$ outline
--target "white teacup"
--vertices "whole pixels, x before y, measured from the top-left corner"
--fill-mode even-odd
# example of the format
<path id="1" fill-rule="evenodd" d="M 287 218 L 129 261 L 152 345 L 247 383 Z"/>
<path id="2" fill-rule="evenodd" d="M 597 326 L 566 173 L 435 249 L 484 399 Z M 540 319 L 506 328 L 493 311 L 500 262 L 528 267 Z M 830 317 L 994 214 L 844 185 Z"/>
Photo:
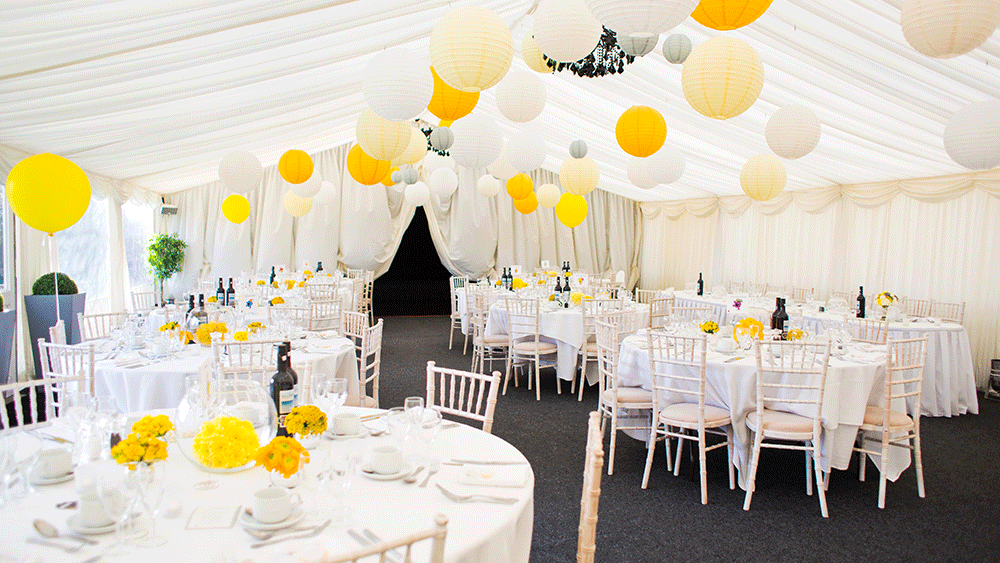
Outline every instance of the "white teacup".
<path id="1" fill-rule="evenodd" d="M 293 508 L 301 504 L 302 500 L 298 493 L 290 493 L 287 489 L 275 487 L 258 490 L 254 495 L 253 506 L 253 517 L 260 522 L 269 524 L 283 521 L 289 517 Z"/>
<path id="2" fill-rule="evenodd" d="M 98 494 L 98 484 L 103 466 L 99 463 L 91 463 L 79 466 L 75 473 L 75 488 L 80 497 L 78 503 L 78 516 L 80 525 L 89 528 L 97 528 L 107 526 L 114 523 L 113 519 L 108 516 L 101 503 Z"/>
<path id="3" fill-rule="evenodd" d="M 402 452 L 398 447 L 389 445 L 384 445 L 373 448 L 372 453 L 372 465 L 373 469 L 377 474 L 388 475 L 398 473 L 402 467 Z"/>
<path id="4" fill-rule="evenodd" d="M 722 352 L 732 352 L 736 350 L 738 346 L 736 342 L 733 338 L 725 337 L 719 339 L 717 345 L 717 349 Z"/>
<path id="5" fill-rule="evenodd" d="M 72 470 L 72 452 L 64 448 L 54 448 L 50 449 L 44 449 L 39 452 L 39 456 L 35 471 L 36 476 L 43 479 L 51 479 L 67 475 Z"/>
<path id="6" fill-rule="evenodd" d="M 360 431 L 360 417 L 355 413 L 346 412 L 342 413 L 338 413 L 334 415 L 334 433 L 343 436 L 350 436 L 357 435 Z"/>
<path id="7" fill-rule="evenodd" d="M 168 351 L 167 344 L 162 341 L 155 341 L 150 345 L 150 349 L 154 357 L 163 357 L 167 355 Z"/>

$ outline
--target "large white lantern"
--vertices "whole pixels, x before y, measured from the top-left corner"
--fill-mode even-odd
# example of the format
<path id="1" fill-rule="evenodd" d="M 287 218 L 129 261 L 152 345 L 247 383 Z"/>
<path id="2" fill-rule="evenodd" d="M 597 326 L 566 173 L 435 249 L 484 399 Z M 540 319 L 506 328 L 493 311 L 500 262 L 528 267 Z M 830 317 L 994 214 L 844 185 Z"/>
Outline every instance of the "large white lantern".
<path id="1" fill-rule="evenodd" d="M 821 127 L 820 122 L 813 111 L 803 106 L 796 105 L 781 108 L 768 120 L 765 131 L 766 140 L 768 145 L 775 154 L 786 159 L 797 159 L 811 152 L 818 144 L 821 134 Z"/>
<path id="2" fill-rule="evenodd" d="M 627 168 L 627 174 L 631 182 L 638 187 L 645 190 L 651 189 L 658 184 L 649 174 L 646 168 L 646 159 L 637 157 L 629 157 Z"/>
<path id="3" fill-rule="evenodd" d="M 335 202 L 337 194 L 336 190 L 332 183 L 322 180 L 320 189 L 318 193 L 312 197 L 313 205 L 328 205 Z"/>
<path id="4" fill-rule="evenodd" d="M 317 194 L 321 189 L 322 180 L 321 175 L 318 170 L 314 167 L 313 173 L 308 180 L 299 184 L 288 184 L 292 192 L 302 198 L 311 198 Z"/>
<path id="5" fill-rule="evenodd" d="M 536 191 L 536 197 L 540 206 L 547 208 L 553 208 L 558 202 L 561 196 L 561 192 L 557 186 L 551 183 L 547 183 L 540 186 Z"/>
<path id="6" fill-rule="evenodd" d="M 535 14 L 534 23 L 534 39 L 540 51 L 550 58 L 562 62 L 575 62 L 589 55 L 598 44 L 603 33 L 603 26 L 594 17 L 582 0 L 543 0 Z"/>
<path id="7" fill-rule="evenodd" d="M 443 82 L 463 92 L 478 92 L 489 88 L 498 83 L 508 71 L 513 55 L 513 42 L 508 25 L 495 13 L 480 6 L 466 6 L 455 9 L 442 18 L 434 27 L 431 34 L 429 48 L 432 65 Z"/>
<path id="8" fill-rule="evenodd" d="M 505 182 L 517 174 L 519 171 L 511 165 L 508 159 L 508 153 L 510 146 L 510 142 L 505 142 L 499 155 L 492 163 L 487 166 L 487 171 L 494 177 Z"/>
<path id="9" fill-rule="evenodd" d="M 645 159 L 645 168 L 647 173 L 652 180 L 659 184 L 669 184 L 679 179 L 684 173 L 686 161 L 682 152 L 674 146 L 665 143 L 657 152 Z"/>
<path id="10" fill-rule="evenodd" d="M 546 101 L 546 92 L 544 84 L 537 74 L 521 70 L 512 70 L 496 88 L 496 100 L 497 106 L 502 115 L 513 122 L 521 123 L 533 120 L 542 112 Z"/>
<path id="11" fill-rule="evenodd" d="M 458 186 L 458 178 L 455 172 L 448 168 L 439 168 L 432 173 L 428 181 L 429 188 L 440 197 L 445 198 L 451 196 L 456 190 Z"/>
<path id="12" fill-rule="evenodd" d="M 787 180 L 787 174 L 784 166 L 780 159 L 773 155 L 763 154 L 750 158 L 741 170 L 740 179 L 742 189 L 750 198 L 760 201 L 767 201 L 777 196 L 783 189 Z"/>
<path id="13" fill-rule="evenodd" d="M 662 49 L 663 54 L 666 60 L 674 64 L 683 64 L 687 59 L 692 49 L 692 42 L 685 34 L 672 34 L 665 39 Z"/>
<path id="14" fill-rule="evenodd" d="M 247 151 L 235 151 L 228 154 L 219 162 L 219 178 L 229 190 L 236 193 L 247 193 L 259 187 L 262 181 L 264 172 L 260 160 L 254 155 Z"/>
<path id="15" fill-rule="evenodd" d="M 418 181 L 418 182 L 406 186 L 404 190 L 404 199 L 408 204 L 416 207 L 425 205 L 429 200 L 429 196 L 430 194 L 428 186 L 423 182 Z"/>
<path id="16" fill-rule="evenodd" d="M 538 168 L 544 163 L 547 151 L 547 146 L 543 138 L 535 132 L 529 131 L 518 131 L 510 140 L 506 147 L 507 151 L 507 160 L 513 168 L 520 172 L 529 172 Z"/>
<path id="17" fill-rule="evenodd" d="M 356 134 L 358 143 L 365 154 L 377 160 L 391 160 L 401 155 L 407 147 L 411 139 L 411 127 L 405 121 L 390 121 L 383 118 L 369 108 L 364 108 L 356 123 Z"/>
<path id="18" fill-rule="evenodd" d="M 500 153 L 502 146 L 502 136 L 498 125 L 493 119 L 485 115 L 473 113 L 455 122 L 450 127 L 455 136 L 455 141 L 450 151 L 451 155 L 459 165 L 469 168 L 484 168 L 495 160 Z"/>
<path id="19" fill-rule="evenodd" d="M 698 4 L 700 0 L 587 0 L 587 4 L 598 21 L 621 36 L 653 37 L 672 29 L 689 17 Z"/>
<path id="20" fill-rule="evenodd" d="M 442 156 L 435 153 L 428 153 L 423 160 L 423 167 L 425 174 L 429 177 L 437 168 L 446 167 L 454 170 L 455 166 L 455 160 L 449 156 Z"/>
<path id="21" fill-rule="evenodd" d="M 901 7 L 900 22 L 904 36 L 911 46 L 919 52 L 928 56 L 938 58 L 951 58 L 969 52 L 983 44 L 1000 24 L 1000 3 L 995 0 L 905 0 Z"/>
<path id="22" fill-rule="evenodd" d="M 591 192 L 596 188 L 600 178 L 599 168 L 593 159 L 586 156 L 582 158 L 571 158 L 564 161 L 560 168 L 559 172 L 560 182 L 562 186 L 568 193 L 581 196 Z"/>
<path id="23" fill-rule="evenodd" d="M 365 68 L 362 83 L 362 91 L 369 106 L 376 114 L 390 121 L 401 121 L 414 118 L 426 108 L 433 94 L 433 77 L 427 64 L 411 50 L 404 48 L 394 48 L 385 51 L 381 51 L 370 59 Z"/>
<path id="24" fill-rule="evenodd" d="M 992 99 L 971 104 L 953 114 L 945 128 L 943 142 L 948 155 L 957 163 L 971 169 L 990 169 L 1000 164 L 1000 100 Z"/>
<path id="25" fill-rule="evenodd" d="M 477 182 L 477 192 L 486 197 L 491 197 L 496 195 L 500 192 L 502 187 L 500 181 L 491 175 L 487 174 L 479 178 Z"/>

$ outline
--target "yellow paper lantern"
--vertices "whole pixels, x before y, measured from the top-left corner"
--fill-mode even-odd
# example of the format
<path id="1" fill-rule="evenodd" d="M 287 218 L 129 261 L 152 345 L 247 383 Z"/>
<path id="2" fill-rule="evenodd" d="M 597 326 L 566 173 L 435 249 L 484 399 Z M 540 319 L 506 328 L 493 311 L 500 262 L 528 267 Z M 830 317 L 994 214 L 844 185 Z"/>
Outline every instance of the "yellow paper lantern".
<path id="1" fill-rule="evenodd" d="M 587 155 L 582 158 L 571 158 L 564 161 L 559 170 L 560 183 L 568 193 L 578 195 L 585 195 L 595 189 L 600 179 L 600 172 L 598 166 L 594 160 Z"/>
<path id="2" fill-rule="evenodd" d="M 513 200 L 517 200 L 525 198 L 533 189 L 533 182 L 527 174 L 523 173 L 518 173 L 507 181 L 506 186 L 507 192 Z"/>
<path id="3" fill-rule="evenodd" d="M 784 165 L 778 157 L 768 154 L 764 154 L 753 157 L 748 161 L 741 170 L 740 179 L 742 189 L 750 198 L 760 201 L 767 201 L 777 196 L 783 189 L 787 180 L 787 176 Z"/>
<path id="4" fill-rule="evenodd" d="M 393 172 L 401 170 L 398 167 L 394 166 L 390 168 L 386 175 L 381 181 L 382 184 L 388 187 L 394 186 L 396 182 L 393 182 L 391 177 Z"/>
<path id="5" fill-rule="evenodd" d="M 578 226 L 586 218 L 588 211 L 587 201 L 582 196 L 569 193 L 563 193 L 555 207 L 557 217 L 561 223 L 568 227 L 572 228 Z"/>
<path id="6" fill-rule="evenodd" d="M 646 157 L 655 153 L 664 143 L 667 131 L 665 122 L 661 114 L 655 109 L 645 106 L 634 106 L 622 113 L 617 122 L 615 132 L 618 143 L 625 152 L 635 157 Z"/>
<path id="7" fill-rule="evenodd" d="M 442 80 L 435 69 L 431 66 L 431 70 L 434 80 L 434 88 L 431 100 L 427 107 L 432 114 L 441 119 L 440 126 L 450 126 L 452 122 L 471 113 L 477 104 L 480 96 L 480 92 L 464 92 L 452 87 Z"/>
<path id="8" fill-rule="evenodd" d="M 737 29 L 751 23 L 761 16 L 768 8 L 773 0 L 702 0 L 691 15 L 696 21 L 709 28 L 722 31 Z"/>
<path id="9" fill-rule="evenodd" d="M 540 73 L 553 73 L 556 69 L 547 65 L 543 54 L 534 39 L 533 35 L 533 31 L 528 31 L 522 40 L 521 51 L 522 58 L 529 68 L 534 71 Z"/>
<path id="10" fill-rule="evenodd" d="M 250 205 L 246 197 L 238 194 L 232 194 L 223 201 L 222 210 L 224 217 L 236 225 L 242 223 L 249 217 L 250 211 Z"/>
<path id="11" fill-rule="evenodd" d="M 409 164 L 415 164 L 423 158 L 427 152 L 427 137 L 418 129 L 414 127 L 410 127 L 410 139 L 404 151 L 398 156 L 391 160 L 393 166 L 397 166 Z"/>
<path id="12" fill-rule="evenodd" d="M 536 194 L 533 192 L 529 192 L 527 196 L 523 198 L 514 200 L 514 205 L 516 210 L 523 214 L 529 214 L 536 210 L 539 204 Z"/>
<path id="13" fill-rule="evenodd" d="M 763 86 L 764 72 L 760 57 L 748 43 L 730 36 L 717 36 L 702 43 L 693 49 L 683 66 L 682 85 L 685 97 L 691 106 L 698 112 L 715 119 L 727 119 L 741 114 L 755 102 Z"/>
<path id="14" fill-rule="evenodd" d="M 990 37 L 1000 24 L 1000 4 L 995 0 L 905 0 L 901 5 L 900 22 L 904 37 L 913 48 L 925 55 L 937 58 L 952 58 L 969 52 L 979 47 Z"/>
<path id="15" fill-rule="evenodd" d="M 43 153 L 23 159 L 11 169 L 7 176 L 6 193 L 9 204 L 17 217 L 30 227 L 51 235 L 75 224 L 84 214 L 89 206 L 91 191 L 90 183 L 85 173 L 78 165 L 63 157 L 48 153 Z"/>
<path id="16" fill-rule="evenodd" d="M 350 149 L 347 159 L 347 165 L 349 173 L 356 181 L 364 185 L 373 185 L 383 180 L 390 171 L 391 163 L 386 160 L 378 160 L 373 158 L 364 152 L 360 146 L 356 144 Z"/>
<path id="17" fill-rule="evenodd" d="M 455 9 L 443 17 L 434 27 L 431 34 L 429 48 L 432 65 L 443 80 L 449 85 L 464 92 L 477 92 L 490 88 L 499 82 L 508 71 L 513 57 L 513 43 L 508 25 L 495 13 L 480 6 L 468 6 Z"/>
<path id="18" fill-rule="evenodd" d="M 300 217 L 308 213 L 312 206 L 312 198 L 301 198 L 289 190 L 285 195 L 283 199 L 283 204 L 287 212 L 294 217 Z"/>
<path id="19" fill-rule="evenodd" d="M 443 119 L 439 121 L 439 127 L 449 128 L 454 122 L 454 120 L 447 120 Z"/>
<path id="20" fill-rule="evenodd" d="M 384 119 L 369 108 L 364 108 L 356 123 L 356 135 L 358 143 L 367 155 L 380 160 L 391 160 L 400 156 L 408 146 L 411 138 L 410 134 L 411 128 L 408 123 L 403 121 L 395 122 Z"/>
<path id="21" fill-rule="evenodd" d="M 561 192 L 557 186 L 548 182 L 538 188 L 536 195 L 539 205 L 540 205 L 546 208 L 553 208 L 558 202 L 561 196 Z"/>
<path id="22" fill-rule="evenodd" d="M 313 171 L 313 162 L 310 156 L 304 151 L 295 149 L 287 150 L 280 158 L 279 163 L 279 174 L 288 182 L 294 184 L 300 184 L 307 181 L 312 175 Z"/>

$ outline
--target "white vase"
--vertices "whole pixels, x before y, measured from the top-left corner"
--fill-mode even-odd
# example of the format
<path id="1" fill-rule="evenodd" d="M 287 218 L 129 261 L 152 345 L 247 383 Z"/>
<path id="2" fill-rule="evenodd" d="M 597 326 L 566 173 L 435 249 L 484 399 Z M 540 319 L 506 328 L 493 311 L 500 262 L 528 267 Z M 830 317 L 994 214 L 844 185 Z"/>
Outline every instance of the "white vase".
<path id="1" fill-rule="evenodd" d="M 295 434 L 294 437 L 304 448 L 308 450 L 312 450 L 316 448 L 319 444 L 321 436 L 320 434 L 312 434 L 304 436 L 300 434 Z"/>

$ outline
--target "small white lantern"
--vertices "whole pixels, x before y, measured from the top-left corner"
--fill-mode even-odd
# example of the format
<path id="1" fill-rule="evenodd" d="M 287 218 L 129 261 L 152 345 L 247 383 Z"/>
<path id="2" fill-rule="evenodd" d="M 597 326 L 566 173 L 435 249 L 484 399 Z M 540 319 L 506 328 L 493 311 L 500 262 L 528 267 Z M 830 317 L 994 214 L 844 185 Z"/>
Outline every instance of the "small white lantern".
<path id="1" fill-rule="evenodd" d="M 318 193 L 312 197 L 313 205 L 328 205 L 334 203 L 337 194 L 334 185 L 327 181 L 322 181 L 320 189 Z"/>
<path id="2" fill-rule="evenodd" d="M 946 126 L 943 139 L 945 151 L 957 163 L 969 169 L 990 169 L 1000 164 L 1000 100 L 991 99 L 971 104 L 953 114 Z"/>
<path id="3" fill-rule="evenodd" d="M 675 147 L 665 143 L 657 152 L 646 158 L 645 167 L 646 171 L 651 179 L 659 184 L 669 184 L 679 179 L 683 174 L 685 169 L 686 161 L 682 152 Z"/>
<path id="4" fill-rule="evenodd" d="M 588 147 L 585 141 L 581 140 L 575 140 L 570 144 L 569 151 L 571 156 L 577 159 L 582 158 L 586 156 L 588 151 Z"/>
<path id="5" fill-rule="evenodd" d="M 458 186 L 458 178 L 455 172 L 448 168 L 439 168 L 432 173 L 428 181 L 429 188 L 441 198 L 446 198 L 451 196 L 456 190 Z"/>
<path id="6" fill-rule="evenodd" d="M 536 191 L 536 195 L 539 205 L 546 208 L 553 208 L 558 202 L 561 196 L 561 192 L 557 186 L 551 183 L 547 183 L 540 186 Z"/>
<path id="7" fill-rule="evenodd" d="M 494 161 L 500 153 L 502 146 L 502 136 L 498 125 L 493 119 L 483 114 L 473 113 L 455 122 L 450 127 L 455 136 L 455 141 L 450 151 L 451 155 L 459 165 L 474 169 L 485 167 Z"/>
<path id="8" fill-rule="evenodd" d="M 404 199 L 408 205 L 412 205 L 416 207 L 425 205 L 429 200 L 430 193 L 427 184 L 419 181 L 413 184 L 407 185 L 404 191 Z"/>
<path id="9" fill-rule="evenodd" d="M 821 134 L 821 127 L 820 122 L 813 111 L 803 106 L 796 105 L 781 108 L 768 120 L 765 131 L 765 137 L 768 145 L 775 154 L 786 159 L 797 159 L 810 153 L 818 144 Z"/>
<path id="10" fill-rule="evenodd" d="M 589 55 L 598 44 L 603 33 L 603 27 L 584 4 L 582 0 L 544 0 L 536 11 L 534 19 L 534 39 L 542 53 L 552 59 L 562 62 L 575 62 Z"/>
<path id="11" fill-rule="evenodd" d="M 665 39 L 662 49 L 665 59 L 674 64 L 683 64 L 686 60 L 692 49 L 692 42 L 685 34 L 672 34 Z"/>
<path id="12" fill-rule="evenodd" d="M 237 193 L 247 193 L 259 187 L 262 181 L 264 173 L 260 160 L 254 155 L 247 151 L 235 151 L 228 154 L 219 162 L 219 175 L 220 179 L 230 191 Z"/>
<path id="13" fill-rule="evenodd" d="M 598 21 L 605 26 L 615 31 L 619 36 L 654 37 L 674 28 L 690 16 L 698 4 L 700 0 L 587 0 L 587 4 Z"/>
<path id="14" fill-rule="evenodd" d="M 409 168 L 401 170 L 401 179 L 403 183 L 408 185 L 416 183 L 419 179 L 419 175 L 416 169 L 412 168 Z"/>
<path id="15" fill-rule="evenodd" d="M 544 163 L 547 151 L 547 145 L 541 136 L 531 131 L 518 131 L 511 139 L 507 145 L 507 160 L 513 168 L 520 172 L 529 172 L 538 168 Z"/>
<path id="16" fill-rule="evenodd" d="M 487 174 L 479 178 L 477 182 L 477 192 L 486 197 L 491 197 L 497 195 L 501 190 L 501 185 L 500 181 L 491 175 Z"/>
<path id="17" fill-rule="evenodd" d="M 423 160 L 423 167 L 425 174 L 429 177 L 437 168 L 446 167 L 454 170 L 455 166 L 455 162 L 453 158 L 449 156 L 442 156 L 435 153 L 428 153 Z"/>
<path id="18" fill-rule="evenodd" d="M 285 193 L 283 200 L 283 205 L 287 212 L 294 217 L 300 217 L 308 213 L 312 206 L 313 202 L 311 198 L 302 198 L 298 196 L 290 190 Z"/>
<path id="19" fill-rule="evenodd" d="M 995 0 L 905 0 L 901 7 L 900 22 L 905 39 L 917 51 L 928 56 L 938 58 L 950 58 L 970 52 L 980 46 L 990 37 L 1000 24 L 1000 3 Z"/>
<path id="20" fill-rule="evenodd" d="M 293 192 L 298 196 L 304 198 L 311 198 L 321 191 L 322 178 L 318 170 L 314 167 L 313 172 L 309 179 L 302 183 L 298 184 L 288 184 L 292 192 Z"/>
<path id="21" fill-rule="evenodd" d="M 505 182 L 517 174 L 518 170 L 511 165 L 508 159 L 508 151 L 510 146 L 510 142 L 505 142 L 500 153 L 496 159 L 487 167 L 487 171 L 494 177 Z"/>
<path id="22" fill-rule="evenodd" d="M 533 120 L 542 112 L 546 101 L 546 92 L 544 84 L 537 74 L 521 70 L 512 70 L 496 88 L 496 104 L 502 115 L 513 122 L 521 123 Z"/>
<path id="23" fill-rule="evenodd" d="M 433 77 L 427 63 L 410 50 L 405 48 L 395 48 L 377 53 L 366 65 L 362 82 L 362 91 L 369 106 L 376 114 L 390 121 L 401 121 L 414 118 L 426 108 L 433 94 Z"/>
<path id="24" fill-rule="evenodd" d="M 627 166 L 627 174 L 631 182 L 638 187 L 645 190 L 651 189 L 658 184 L 649 174 L 646 168 L 646 158 L 630 157 Z"/>

